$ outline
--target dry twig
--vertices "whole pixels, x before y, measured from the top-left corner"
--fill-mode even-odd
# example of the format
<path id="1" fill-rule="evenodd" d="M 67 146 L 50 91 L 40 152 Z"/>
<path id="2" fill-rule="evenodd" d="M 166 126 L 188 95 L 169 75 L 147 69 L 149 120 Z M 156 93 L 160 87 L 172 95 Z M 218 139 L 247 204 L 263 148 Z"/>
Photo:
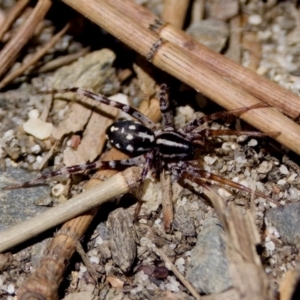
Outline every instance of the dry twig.
<path id="1" fill-rule="evenodd" d="M 125 43 L 153 62 L 153 64 L 181 80 L 207 96 L 222 106 L 229 110 L 244 107 L 248 107 L 259 103 L 259 100 L 237 87 L 232 85 L 214 72 L 209 69 L 199 62 L 199 58 L 180 47 L 176 45 L 157 38 L 157 35 L 152 31 L 140 26 L 145 23 L 136 23 L 134 18 L 136 14 L 131 15 L 123 11 L 118 10 L 119 1 L 112 2 L 91 0 L 91 1 L 84 0 L 80 1 L 65 0 L 63 1 L 73 7 L 109 32 L 116 36 Z M 243 114 L 241 118 L 245 120 L 249 123 L 263 132 L 281 132 L 273 138 L 295 152 L 300 154 L 299 126 L 291 120 L 272 108 L 264 107 L 259 109 L 255 109 Z M 275 84 L 265 80 L 268 84 L 268 97 L 270 96 L 270 92 L 269 88 L 272 87 L 272 92 L 275 93 L 276 89 L 281 91 L 281 94 L 290 95 L 290 92 L 282 90 Z M 292 102 L 285 106 L 293 105 L 292 97 L 299 99 L 294 95 L 288 99 Z M 259 86 L 265 86 L 262 83 L 264 79 L 259 77 Z M 230 74 L 234 71 L 230 65 Z M 249 82 L 251 80 L 247 78 L 242 79 Z M 214 60 L 215 66 L 220 64 Z M 132 1 L 123 1 L 130 4 Z M 242 74 L 248 74 L 249 70 Z M 193 42 L 191 46 L 196 47 Z"/>
<path id="2" fill-rule="evenodd" d="M 49 42 L 45 45 L 37 52 L 25 63 L 16 70 L 6 76 L 0 83 L 0 90 L 16 78 L 21 75 L 31 66 L 33 65 L 42 57 L 48 52 L 48 50 L 52 48 L 66 32 L 69 28 L 69 24 L 67 24 L 63 29 L 54 36 L 53 36 Z"/>
<path id="3" fill-rule="evenodd" d="M 2 25 L 1 23 L 0 34 L 0 40 L 2 40 L 3 36 L 8 29 L 9 29 L 12 24 L 29 2 L 29 0 L 21 0 L 17 2 L 7 14 L 3 23 Z"/>
<path id="4" fill-rule="evenodd" d="M 131 0 L 113 0 L 113 5 L 117 10 L 122 11 L 124 16 L 130 16 L 131 21 L 145 28 L 150 28 L 156 33 L 158 37 L 179 46 L 182 50 L 186 50 L 186 55 L 193 55 L 197 61 L 207 68 L 215 72 L 234 85 L 242 88 L 250 94 L 256 97 L 262 101 L 272 106 L 276 107 L 292 118 L 298 117 L 300 109 L 300 104 L 299 97 L 285 89 L 281 87 L 277 84 L 234 62 L 200 44 L 184 32 L 176 28 L 169 24 L 166 24 L 155 15 L 145 8 L 137 4 Z M 101 20 L 97 21 L 93 19 L 96 18 L 97 12 L 89 13 L 89 9 L 84 0 L 80 1 L 82 8 L 78 8 L 77 1 L 65 0 L 65 2 L 72 6 L 80 12 L 85 12 L 88 17 L 101 26 L 105 26 Z M 181 70 L 181 66 L 178 66 L 179 69 L 178 74 Z M 245 99 L 244 104 L 247 105 L 247 99 Z M 121 38 L 125 33 L 117 37 Z M 202 92 L 205 94 L 205 90 L 199 90 Z M 136 45 L 134 49 L 138 51 Z M 173 75 L 179 79 L 178 75 Z"/>
<path id="5" fill-rule="evenodd" d="M 81 57 L 85 56 L 89 51 L 90 50 L 88 46 L 87 48 L 83 48 L 83 49 L 75 53 L 70 54 L 56 58 L 48 62 L 33 72 L 36 72 L 41 73 L 45 73 L 57 69 L 62 66 L 67 65 Z"/>
<path id="6" fill-rule="evenodd" d="M 14 62 L 23 47 L 33 35 L 35 30 L 37 26 L 43 19 L 49 9 L 51 5 L 51 0 L 39 0 L 36 6 L 29 17 L 17 33 L 5 46 L 0 53 L 0 76 L 2 76 Z"/>

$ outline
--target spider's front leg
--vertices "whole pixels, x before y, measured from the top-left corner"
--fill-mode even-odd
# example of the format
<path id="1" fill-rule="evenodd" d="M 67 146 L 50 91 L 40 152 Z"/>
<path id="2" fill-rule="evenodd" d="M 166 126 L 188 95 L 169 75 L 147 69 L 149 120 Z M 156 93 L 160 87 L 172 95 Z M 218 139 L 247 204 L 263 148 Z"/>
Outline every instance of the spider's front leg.
<path id="1" fill-rule="evenodd" d="M 218 112 L 210 115 L 203 116 L 199 118 L 197 118 L 189 122 L 182 128 L 178 130 L 179 133 L 184 134 L 190 133 L 192 131 L 205 123 L 213 121 L 229 116 L 236 115 L 240 115 L 250 110 L 264 107 L 268 107 L 266 105 L 259 103 L 249 107 L 245 107 L 233 110 L 225 111 Z"/>
<path id="2" fill-rule="evenodd" d="M 232 135 L 239 136 L 243 135 L 250 136 L 262 137 L 276 135 L 281 134 L 278 132 L 266 132 L 264 133 L 256 131 L 244 131 L 234 130 L 222 129 L 218 130 L 210 129 L 204 129 L 202 130 L 188 133 L 188 138 L 192 141 L 200 140 L 201 141 L 205 138 L 212 136 Z"/>
<path id="3" fill-rule="evenodd" d="M 36 186 L 41 185 L 45 185 L 47 180 L 54 177 L 61 176 L 66 176 L 71 174 L 82 173 L 88 170 L 98 169 L 102 168 L 103 169 L 120 169 L 126 167 L 133 166 L 137 166 L 144 164 L 145 160 L 144 154 L 136 157 L 128 159 L 119 160 L 111 161 L 97 161 L 92 163 L 76 165 L 62 168 L 58 170 L 52 172 L 46 173 L 35 179 L 31 181 L 24 182 L 19 184 L 12 185 L 3 187 L 2 190 L 8 190 L 22 188 L 27 188 Z"/>
<path id="4" fill-rule="evenodd" d="M 136 109 L 128 105 L 109 99 L 101 94 L 97 94 L 85 89 L 77 87 L 71 87 L 73 88 L 68 88 L 56 90 L 52 90 L 40 91 L 41 94 L 53 94 L 57 93 L 61 94 L 68 93 L 70 92 L 93 100 L 99 103 L 101 103 L 109 106 L 118 108 L 122 111 L 127 113 L 139 121 L 150 129 L 152 129 L 156 128 L 156 124 L 146 116 L 140 112 Z"/>

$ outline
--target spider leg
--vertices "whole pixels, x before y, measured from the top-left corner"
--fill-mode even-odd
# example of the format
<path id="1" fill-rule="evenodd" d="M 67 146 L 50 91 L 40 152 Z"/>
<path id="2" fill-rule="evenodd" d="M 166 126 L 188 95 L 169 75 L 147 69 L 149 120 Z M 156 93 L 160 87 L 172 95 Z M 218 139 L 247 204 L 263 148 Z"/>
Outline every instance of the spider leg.
<path id="1" fill-rule="evenodd" d="M 278 132 L 265 132 L 265 133 L 254 131 L 245 131 L 231 130 L 223 129 L 219 130 L 209 129 L 204 129 L 196 132 L 192 132 L 188 133 L 188 136 L 192 141 L 200 139 L 201 140 L 204 138 L 211 136 L 231 135 L 235 135 L 238 136 L 242 135 L 253 136 L 261 137 L 262 136 L 267 136 L 275 134 L 281 134 Z"/>
<path id="2" fill-rule="evenodd" d="M 139 121 L 143 124 L 151 129 L 155 129 L 156 127 L 155 123 L 143 114 L 137 110 L 128 105 L 112 100 L 111 100 L 104 96 L 100 94 L 97 94 L 87 90 L 81 88 L 75 87 L 71 87 L 73 88 L 68 88 L 57 90 L 41 91 L 40 93 L 48 94 L 51 93 L 65 93 L 70 92 L 87 97 L 88 98 L 109 106 L 115 107 L 126 113 L 130 115 Z"/>
<path id="3" fill-rule="evenodd" d="M 162 127 L 164 130 L 165 131 L 173 131 L 175 130 L 174 125 L 173 115 L 172 111 L 170 107 L 170 103 L 169 99 L 168 88 L 166 84 L 162 84 L 160 88 L 159 98 L 160 100 L 160 108 L 162 115 Z"/>
<path id="4" fill-rule="evenodd" d="M 195 167 L 191 165 L 186 163 L 186 168 L 182 169 L 186 171 L 181 172 L 180 176 L 184 177 L 184 174 L 187 173 L 190 180 L 198 184 L 203 185 L 203 181 L 214 181 L 219 183 L 223 185 L 227 185 L 236 189 L 238 189 L 250 193 L 254 192 L 251 189 L 243 185 L 228 179 L 222 177 L 212 173 Z M 259 197 L 261 197 L 273 203 L 277 206 L 281 206 L 281 204 L 260 192 L 254 191 L 255 195 Z"/>
<path id="5" fill-rule="evenodd" d="M 210 122 L 227 116 L 234 115 L 239 115 L 253 109 L 265 107 L 267 107 L 263 104 L 259 103 L 249 107 L 245 107 L 233 110 L 219 112 L 209 115 L 198 118 L 195 119 L 189 122 L 182 128 L 177 131 L 182 134 L 183 134 L 191 132 L 193 130 L 203 124 L 207 122 Z"/>
<path id="6" fill-rule="evenodd" d="M 66 167 L 60 169 L 55 171 L 46 173 L 35 179 L 31 181 L 24 182 L 19 184 L 12 185 L 3 187 L 2 190 L 9 190 L 13 189 L 33 187 L 39 185 L 46 184 L 46 180 L 58 176 L 67 175 L 75 173 L 80 173 L 89 170 L 102 168 L 113 169 L 118 169 L 123 167 L 142 165 L 145 161 L 144 154 L 136 157 L 128 159 L 119 160 L 111 161 L 98 161 L 86 164 L 83 164 Z"/>

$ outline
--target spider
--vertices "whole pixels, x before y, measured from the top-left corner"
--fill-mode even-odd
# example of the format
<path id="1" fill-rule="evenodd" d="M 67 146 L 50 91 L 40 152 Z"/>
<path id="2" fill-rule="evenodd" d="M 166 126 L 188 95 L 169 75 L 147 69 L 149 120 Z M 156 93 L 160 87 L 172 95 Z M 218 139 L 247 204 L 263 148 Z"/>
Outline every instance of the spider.
<path id="1" fill-rule="evenodd" d="M 224 178 L 200 168 L 193 162 L 197 148 L 206 146 L 205 141 L 207 137 L 225 135 L 237 135 L 264 136 L 264 133 L 249 131 L 202 129 L 199 127 L 205 123 L 231 115 L 238 115 L 253 109 L 261 107 L 261 105 L 254 105 L 250 107 L 245 107 L 229 111 L 224 111 L 194 119 L 181 128 L 176 130 L 174 126 L 173 116 L 168 95 L 168 88 L 166 84 L 162 84 L 160 90 L 159 97 L 162 116 L 162 123 L 161 128 L 146 116 L 134 108 L 130 106 L 111 100 L 103 96 L 81 88 L 75 87 L 58 90 L 47 91 L 42 93 L 65 93 L 70 92 L 87 97 L 101 103 L 117 108 L 135 118 L 138 121 L 126 120 L 117 121 L 106 129 L 107 138 L 112 145 L 123 152 L 131 155 L 133 158 L 111 161 L 98 161 L 86 164 L 76 165 L 62 168 L 56 171 L 44 174 L 34 180 L 12 186 L 8 186 L 3 189 L 9 189 L 30 187 L 39 184 L 49 178 L 94 169 L 102 168 L 117 169 L 132 166 L 143 166 L 141 176 L 140 182 L 144 181 L 151 170 L 154 168 L 156 173 L 169 172 L 176 180 L 187 179 L 193 182 L 204 184 L 207 180 L 217 182 L 223 185 L 227 185 L 237 189 L 252 192 L 252 190 L 240 184 Z M 278 205 L 277 202 L 256 191 L 256 195 L 267 199 Z M 165 224 L 166 228 L 171 224 Z"/>

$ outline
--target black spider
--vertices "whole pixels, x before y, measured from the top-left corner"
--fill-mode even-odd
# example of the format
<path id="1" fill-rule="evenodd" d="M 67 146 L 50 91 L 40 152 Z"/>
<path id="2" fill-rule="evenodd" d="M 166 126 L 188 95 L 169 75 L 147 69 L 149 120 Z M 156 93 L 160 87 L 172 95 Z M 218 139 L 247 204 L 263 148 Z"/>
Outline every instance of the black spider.
<path id="1" fill-rule="evenodd" d="M 150 170 L 154 168 L 158 174 L 167 169 L 177 180 L 185 178 L 198 183 L 205 182 L 209 179 L 250 193 L 252 189 L 204 170 L 193 164 L 196 149 L 200 146 L 205 146 L 205 139 L 210 136 L 229 135 L 241 135 L 262 136 L 265 134 L 258 132 L 247 131 L 225 130 L 202 129 L 198 127 L 205 123 L 227 116 L 240 114 L 260 106 L 243 107 L 239 109 L 220 112 L 194 119 L 181 128 L 176 130 L 173 123 L 173 117 L 168 96 L 167 88 L 166 84 L 162 84 L 160 91 L 160 107 L 162 114 L 162 124 L 161 128 L 147 117 L 132 107 L 109 99 L 101 95 L 76 87 L 59 90 L 52 90 L 51 93 L 63 93 L 72 92 L 89 98 L 104 104 L 115 107 L 129 114 L 139 122 L 129 120 L 117 121 L 106 129 L 107 138 L 113 146 L 126 153 L 131 154 L 132 158 L 114 161 L 98 161 L 86 164 L 65 167 L 59 170 L 45 174 L 33 181 L 29 181 L 21 184 L 7 187 L 5 189 L 29 187 L 37 184 L 51 177 L 94 169 L 102 168 L 117 169 L 121 167 L 130 166 L 143 165 L 141 180 L 143 182 Z M 256 192 L 257 195 L 266 198 L 271 201 L 276 202 L 260 193 Z"/>

